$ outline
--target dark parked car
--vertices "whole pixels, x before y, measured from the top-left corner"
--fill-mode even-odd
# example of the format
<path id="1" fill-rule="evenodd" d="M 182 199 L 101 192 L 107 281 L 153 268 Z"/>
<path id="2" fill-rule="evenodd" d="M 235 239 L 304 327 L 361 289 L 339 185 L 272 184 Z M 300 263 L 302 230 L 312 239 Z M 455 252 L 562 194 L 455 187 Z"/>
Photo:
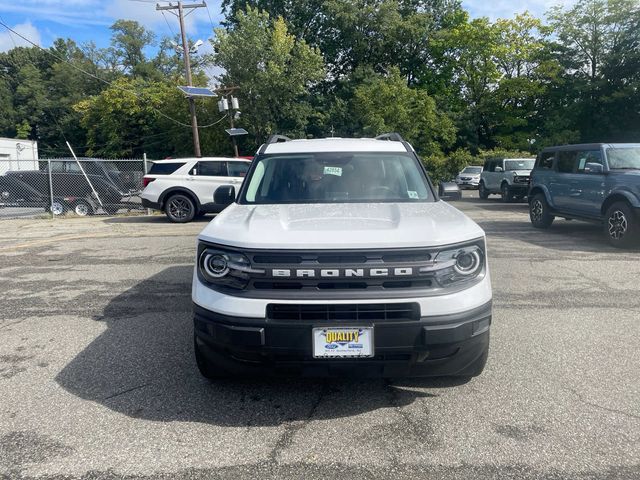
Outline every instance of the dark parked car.
<path id="1" fill-rule="evenodd" d="M 69 173 L 83 175 L 82 168 L 87 175 L 101 177 L 114 188 L 120 191 L 123 195 L 133 191 L 137 192 L 141 190 L 142 186 L 143 168 L 141 162 L 120 162 L 118 167 L 114 161 L 92 159 L 88 158 L 79 158 L 79 162 L 72 158 L 67 159 L 59 159 L 50 161 L 52 173 Z M 40 161 L 40 171 L 48 171 L 48 161 Z"/>
<path id="2" fill-rule="evenodd" d="M 546 148 L 538 155 L 531 177 L 529 193 L 529 203 L 530 219 L 535 228 L 548 228 L 556 216 L 602 223 L 605 235 L 613 246 L 627 248 L 640 242 L 640 144 L 583 144 Z"/>
<path id="3" fill-rule="evenodd" d="M 53 187 L 54 196 L 54 214 L 61 214 L 70 209 L 74 210 L 79 216 L 94 213 L 101 203 L 104 210 L 108 213 L 115 213 L 122 205 L 122 192 L 115 187 L 111 182 L 100 175 L 87 174 L 87 178 L 81 173 L 59 172 L 53 171 L 51 175 L 51 183 Z M 6 178 L 20 181 L 39 193 L 45 200 L 47 206 L 51 202 L 47 199 L 50 195 L 49 175 L 46 171 L 36 170 L 34 171 L 10 171 L 5 174 Z M 58 206 L 55 198 L 62 199 Z"/>
<path id="4" fill-rule="evenodd" d="M 77 214 L 82 216 L 91 213 L 95 207 L 91 198 L 84 199 L 68 196 L 53 196 L 53 202 L 47 190 L 46 194 L 37 190 L 28 184 L 13 176 L 0 176 L 0 208 L 44 208 L 45 211 L 51 211 L 55 215 L 59 215 L 63 214 L 67 211 L 72 210 Z"/>

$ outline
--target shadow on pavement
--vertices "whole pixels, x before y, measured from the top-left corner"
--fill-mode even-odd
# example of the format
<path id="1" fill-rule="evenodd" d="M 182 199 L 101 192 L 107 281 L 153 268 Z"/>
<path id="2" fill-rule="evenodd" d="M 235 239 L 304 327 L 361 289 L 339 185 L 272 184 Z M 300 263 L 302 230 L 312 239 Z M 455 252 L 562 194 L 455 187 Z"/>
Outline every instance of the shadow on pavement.
<path id="1" fill-rule="evenodd" d="M 577 221 L 567 221 L 558 217 L 549 229 L 543 230 L 532 227 L 527 216 L 520 221 L 506 220 L 493 220 L 477 222 L 485 231 L 489 240 L 493 237 L 500 237 L 504 240 L 517 240 L 548 249 L 572 252 L 590 252 L 594 253 L 611 252 L 623 253 L 622 250 L 611 247 L 607 242 L 600 225 Z"/>
<path id="2" fill-rule="evenodd" d="M 386 380 L 304 379 L 249 379 L 210 383 L 199 376 L 193 356 L 190 288 L 192 271 L 191 266 L 175 266 L 167 269 L 113 298 L 96 321 L 105 322 L 107 329 L 73 359 L 56 377 L 56 381 L 68 391 L 84 399 L 96 402 L 125 415 L 155 421 L 181 421 L 202 422 L 225 426 L 272 425 L 309 418 L 322 401 L 321 418 L 340 418 L 378 409 L 412 404 L 417 398 L 436 396 L 438 394 L 396 387 Z M 466 379 L 412 380 L 398 382 L 401 387 L 444 388 L 466 383 Z"/>
<path id="3" fill-rule="evenodd" d="M 171 224 L 171 223 L 164 214 L 160 215 L 156 214 L 157 215 L 143 215 L 121 216 L 116 216 L 108 218 L 104 220 L 105 223 L 122 224 L 122 223 L 135 224 Z M 211 214 L 200 217 L 196 217 L 190 223 L 208 223 L 216 216 L 212 214 Z"/>

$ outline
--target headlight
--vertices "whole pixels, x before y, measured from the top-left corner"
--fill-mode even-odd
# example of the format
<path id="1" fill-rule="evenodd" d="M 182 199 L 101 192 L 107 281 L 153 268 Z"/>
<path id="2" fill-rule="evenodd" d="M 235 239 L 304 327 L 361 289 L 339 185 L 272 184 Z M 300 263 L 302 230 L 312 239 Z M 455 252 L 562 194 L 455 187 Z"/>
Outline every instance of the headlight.
<path id="1" fill-rule="evenodd" d="M 431 266 L 420 268 L 420 273 L 429 273 L 433 275 L 436 281 L 440 286 L 445 287 L 466 283 L 475 279 L 484 272 L 485 260 L 484 250 L 481 245 L 476 243 L 438 252 Z"/>
<path id="2" fill-rule="evenodd" d="M 264 270 L 252 269 L 250 261 L 245 255 L 240 253 L 222 250 L 211 247 L 201 246 L 198 258 L 198 270 L 200 278 L 209 284 L 237 289 L 244 289 L 247 285 L 250 278 L 250 274 L 265 274 Z"/>

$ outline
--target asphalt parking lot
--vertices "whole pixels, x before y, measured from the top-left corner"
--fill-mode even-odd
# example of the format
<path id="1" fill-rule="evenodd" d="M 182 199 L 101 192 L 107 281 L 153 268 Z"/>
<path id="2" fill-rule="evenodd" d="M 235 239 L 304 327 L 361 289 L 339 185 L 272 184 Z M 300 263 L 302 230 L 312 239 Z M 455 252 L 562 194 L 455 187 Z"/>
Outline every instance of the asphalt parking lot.
<path id="1" fill-rule="evenodd" d="M 549 231 L 534 230 L 529 223 L 526 203 L 503 205 L 496 196 L 480 202 L 475 192 L 466 192 L 463 201 L 454 202 L 487 231 L 494 292 L 494 312 L 489 362 L 483 375 L 466 382 L 451 380 L 239 380 L 210 384 L 199 376 L 192 357 L 190 286 L 195 237 L 206 221 L 182 225 L 168 224 L 163 217 L 73 218 L 62 220 L 3 220 L 0 225 L 0 473 L 3 478 L 167 478 L 263 478 L 596 479 L 640 479 L 640 252 L 620 252 L 607 246 L 598 226 L 558 220 Z"/>

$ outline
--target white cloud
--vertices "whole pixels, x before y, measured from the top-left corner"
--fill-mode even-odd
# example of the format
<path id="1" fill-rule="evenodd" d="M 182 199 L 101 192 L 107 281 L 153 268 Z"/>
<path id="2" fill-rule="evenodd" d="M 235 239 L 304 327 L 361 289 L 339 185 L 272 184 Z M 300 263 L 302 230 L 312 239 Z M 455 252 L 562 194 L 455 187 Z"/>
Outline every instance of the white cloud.
<path id="1" fill-rule="evenodd" d="M 31 44 L 14 34 L 5 29 L 0 34 L 0 52 L 5 52 L 17 46 L 31 46 Z M 31 24 L 31 22 L 25 22 L 11 27 L 13 30 L 39 45 L 41 44 L 41 38 L 38 29 Z"/>

